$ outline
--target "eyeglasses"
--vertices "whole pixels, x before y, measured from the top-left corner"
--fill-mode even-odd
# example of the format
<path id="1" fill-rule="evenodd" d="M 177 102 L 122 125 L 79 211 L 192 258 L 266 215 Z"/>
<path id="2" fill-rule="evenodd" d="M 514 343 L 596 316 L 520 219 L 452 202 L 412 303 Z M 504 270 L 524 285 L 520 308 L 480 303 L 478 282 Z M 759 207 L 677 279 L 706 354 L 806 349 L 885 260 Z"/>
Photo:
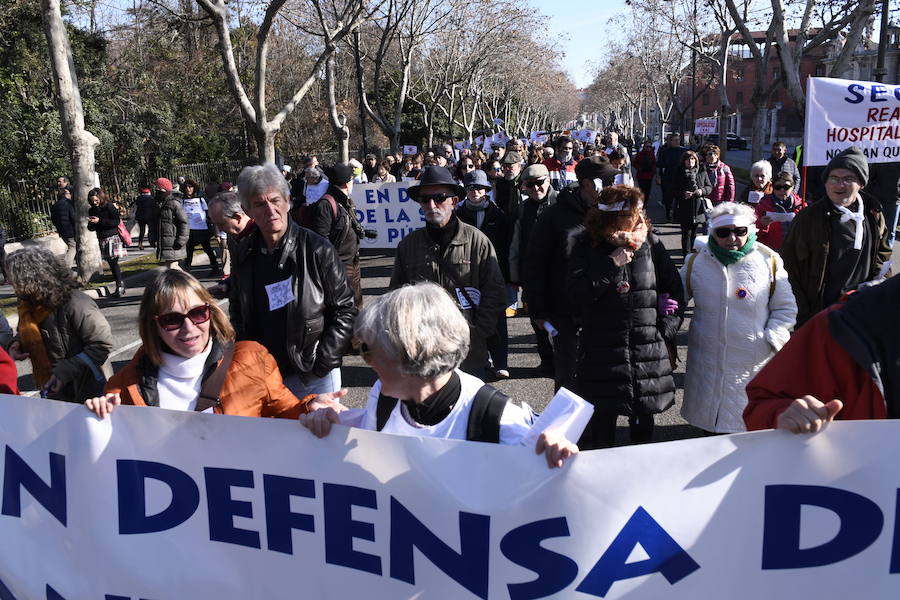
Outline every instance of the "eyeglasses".
<path id="1" fill-rule="evenodd" d="M 456 196 L 452 194 L 446 194 L 438 193 L 436 194 L 419 194 L 417 198 L 417 202 L 421 204 L 426 204 L 433 201 L 437 205 L 441 204 L 450 199 Z"/>
<path id="2" fill-rule="evenodd" d="M 837 185 L 839 184 L 850 185 L 858 183 L 858 178 L 853 175 L 840 178 L 842 177 L 832 176 L 827 177 L 826 182 L 831 185 Z"/>
<path id="3" fill-rule="evenodd" d="M 165 313 L 154 317 L 158 324 L 166 331 L 174 331 L 180 329 L 183 325 L 186 317 L 195 325 L 199 325 L 210 320 L 211 316 L 211 308 L 209 304 L 204 304 L 193 308 L 185 314 L 176 312 Z"/>
<path id="4" fill-rule="evenodd" d="M 720 227 L 713 230 L 716 237 L 721 238 L 728 238 L 732 233 L 737 237 L 741 237 L 747 235 L 748 231 L 748 227 L 736 227 L 732 228 L 728 227 Z"/>
<path id="5" fill-rule="evenodd" d="M 788 190 L 792 188 L 792 184 L 775 184 L 777 185 L 773 185 L 773 189 L 776 190 Z"/>
<path id="6" fill-rule="evenodd" d="M 547 178 L 539 178 L 541 179 L 531 180 L 524 182 L 524 187 L 531 187 L 538 188 L 543 187 L 547 180 Z"/>

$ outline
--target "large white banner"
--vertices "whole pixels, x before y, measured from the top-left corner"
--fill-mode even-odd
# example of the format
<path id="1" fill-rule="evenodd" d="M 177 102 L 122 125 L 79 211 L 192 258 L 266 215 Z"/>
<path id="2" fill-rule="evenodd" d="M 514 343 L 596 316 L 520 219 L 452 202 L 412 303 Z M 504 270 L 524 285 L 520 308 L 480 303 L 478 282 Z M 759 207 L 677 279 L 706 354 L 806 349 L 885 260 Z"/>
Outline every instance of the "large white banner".
<path id="1" fill-rule="evenodd" d="M 406 190 L 411 185 L 410 181 L 396 183 L 377 183 L 355 184 L 351 194 L 356 210 L 357 218 L 364 228 L 376 232 L 376 238 L 363 238 L 362 247 L 379 248 L 396 248 L 401 239 L 413 231 L 425 226 L 424 214 L 418 204 L 409 197 Z"/>
<path id="2" fill-rule="evenodd" d="M 837 422 L 813 437 L 771 432 L 707 438 L 581 453 L 561 469 L 552 470 L 529 448 L 399 437 L 338 427 L 327 439 L 316 439 L 296 422 L 183 413 L 149 408 L 120 407 L 106 422 L 95 419 L 84 407 L 37 399 L 0 396 L 0 429 L 4 446 L 0 532 L 0 598 L 104 600 L 263 599 L 508 599 L 544 598 L 789 599 L 897 598 L 900 593 L 900 537 L 897 530 L 900 422 Z"/>
<path id="3" fill-rule="evenodd" d="M 900 162 L 900 86 L 873 82 L 815 77 L 809 77 L 807 85 L 807 98 L 804 143 L 804 163 L 809 166 L 826 165 L 834 155 L 853 145 L 862 149 L 871 163 Z"/>

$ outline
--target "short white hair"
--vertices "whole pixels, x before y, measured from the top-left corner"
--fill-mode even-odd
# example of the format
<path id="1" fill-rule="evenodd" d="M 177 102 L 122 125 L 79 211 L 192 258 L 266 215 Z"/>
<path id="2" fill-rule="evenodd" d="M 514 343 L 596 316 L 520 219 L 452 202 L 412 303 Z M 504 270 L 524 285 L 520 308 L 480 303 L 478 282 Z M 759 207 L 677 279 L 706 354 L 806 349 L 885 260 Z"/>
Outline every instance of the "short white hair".
<path id="1" fill-rule="evenodd" d="M 750 172 L 751 176 L 755 171 L 762 171 L 766 176 L 768 180 L 772 180 L 772 167 L 771 163 L 767 160 L 759 160 L 752 164 L 750 168 Z"/>
<path id="2" fill-rule="evenodd" d="M 355 321 L 354 334 L 359 341 L 386 354 L 388 359 L 394 361 L 402 373 L 431 380 L 456 369 L 468 354 L 470 343 L 469 325 L 455 302 L 443 288 L 432 282 L 421 282 L 396 289 L 365 305 Z"/>

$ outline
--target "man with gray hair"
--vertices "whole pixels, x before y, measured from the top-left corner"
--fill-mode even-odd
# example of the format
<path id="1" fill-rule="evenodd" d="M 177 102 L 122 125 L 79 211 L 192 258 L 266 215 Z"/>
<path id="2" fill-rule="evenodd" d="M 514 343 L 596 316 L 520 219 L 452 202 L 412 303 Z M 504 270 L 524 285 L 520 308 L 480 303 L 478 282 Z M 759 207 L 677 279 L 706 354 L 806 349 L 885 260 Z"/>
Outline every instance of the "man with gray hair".
<path id="1" fill-rule="evenodd" d="M 249 235 L 255 228 L 255 223 L 243 210 L 237 193 L 233 191 L 227 191 L 216 194 L 208 202 L 207 215 L 218 230 L 226 235 L 226 247 L 222 262 L 225 274 L 221 281 L 207 290 L 214 296 L 219 299 L 227 297 L 231 285 L 232 260 L 238 249 L 240 241 Z"/>
<path id="2" fill-rule="evenodd" d="M 312 393 L 336 392 L 341 388 L 340 369 L 343 352 L 348 349 L 356 310 L 352 292 L 334 246 L 325 239 L 298 225 L 289 218 L 289 186 L 273 163 L 243 168 L 238 180 L 238 192 L 243 210 L 256 223 L 256 229 L 241 241 L 234 256 L 229 311 L 238 339 L 256 341 L 265 346 L 276 359 L 286 386 L 299 398 Z"/>

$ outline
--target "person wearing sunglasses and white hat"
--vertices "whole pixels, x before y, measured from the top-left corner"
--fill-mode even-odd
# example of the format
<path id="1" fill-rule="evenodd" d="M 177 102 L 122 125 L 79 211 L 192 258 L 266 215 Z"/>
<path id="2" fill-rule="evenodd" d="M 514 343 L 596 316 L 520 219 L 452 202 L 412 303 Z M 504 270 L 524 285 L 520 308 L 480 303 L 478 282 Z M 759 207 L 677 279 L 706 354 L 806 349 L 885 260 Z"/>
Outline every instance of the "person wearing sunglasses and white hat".
<path id="1" fill-rule="evenodd" d="M 179 270 L 167 270 L 160 273 L 145 289 L 139 312 L 139 332 L 143 344 L 126 367 L 111 377 L 107 383 L 104 396 L 88 399 L 85 405 L 103 419 L 119 404 L 159 407 L 173 410 L 210 412 L 240 416 L 294 418 L 311 410 L 329 405 L 321 400 L 310 405 L 311 395 L 300 400 L 285 386 L 275 360 L 263 346 L 253 341 L 234 342 L 235 333 L 227 317 L 200 283 L 192 276 Z M 218 384 L 215 378 L 220 369 Z"/>
<path id="2" fill-rule="evenodd" d="M 788 340 L 797 315 L 797 306 L 781 257 L 773 250 L 757 241 L 756 214 L 752 207 L 732 202 L 722 202 L 711 210 L 709 225 L 710 234 L 706 243 L 698 239 L 699 251 L 690 255 L 680 271 L 684 284 L 686 301 L 694 300 L 694 311 L 689 333 L 684 397 L 681 414 L 690 424 L 708 433 L 733 433 L 746 431 L 742 415 L 748 401 L 745 386 Z"/>

